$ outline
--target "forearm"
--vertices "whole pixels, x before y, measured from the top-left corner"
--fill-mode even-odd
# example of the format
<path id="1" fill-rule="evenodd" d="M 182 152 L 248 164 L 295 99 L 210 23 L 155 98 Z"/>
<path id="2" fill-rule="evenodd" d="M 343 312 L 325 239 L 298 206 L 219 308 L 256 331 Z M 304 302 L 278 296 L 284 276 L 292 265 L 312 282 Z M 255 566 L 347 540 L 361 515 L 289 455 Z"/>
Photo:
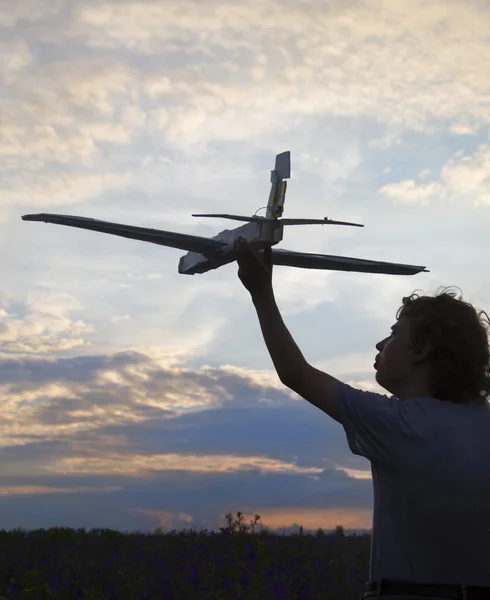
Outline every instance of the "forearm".
<path id="1" fill-rule="evenodd" d="M 271 289 L 252 296 L 252 298 L 258 317 L 263 337 L 277 373 L 280 379 L 285 385 L 294 380 L 296 374 L 300 373 L 306 364 L 305 358 L 285 325 L 277 305 L 272 288 Z"/>

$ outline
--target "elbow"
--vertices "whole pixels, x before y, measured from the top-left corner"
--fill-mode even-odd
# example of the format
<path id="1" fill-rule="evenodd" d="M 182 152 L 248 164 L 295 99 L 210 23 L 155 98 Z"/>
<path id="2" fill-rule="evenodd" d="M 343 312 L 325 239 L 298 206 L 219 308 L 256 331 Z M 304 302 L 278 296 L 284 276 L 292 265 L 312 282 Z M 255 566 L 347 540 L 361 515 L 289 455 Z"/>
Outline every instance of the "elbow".
<path id="1" fill-rule="evenodd" d="M 293 369 L 289 368 L 278 374 L 280 380 L 282 384 L 294 391 L 299 387 L 304 378 L 306 363 L 305 364 Z"/>

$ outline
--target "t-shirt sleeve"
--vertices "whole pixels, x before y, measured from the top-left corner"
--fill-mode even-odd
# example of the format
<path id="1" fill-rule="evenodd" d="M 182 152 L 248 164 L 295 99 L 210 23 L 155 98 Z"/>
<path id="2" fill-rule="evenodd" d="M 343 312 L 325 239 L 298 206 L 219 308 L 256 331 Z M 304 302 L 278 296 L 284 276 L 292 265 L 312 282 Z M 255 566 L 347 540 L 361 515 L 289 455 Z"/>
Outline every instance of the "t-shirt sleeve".
<path id="1" fill-rule="evenodd" d="M 334 393 L 340 416 L 340 421 L 345 431 L 349 447 L 354 454 L 362 456 L 376 464 L 393 465 L 400 459 L 400 446 L 411 437 L 400 401 L 395 398 L 380 394 L 356 389 L 340 381 L 335 387 Z"/>

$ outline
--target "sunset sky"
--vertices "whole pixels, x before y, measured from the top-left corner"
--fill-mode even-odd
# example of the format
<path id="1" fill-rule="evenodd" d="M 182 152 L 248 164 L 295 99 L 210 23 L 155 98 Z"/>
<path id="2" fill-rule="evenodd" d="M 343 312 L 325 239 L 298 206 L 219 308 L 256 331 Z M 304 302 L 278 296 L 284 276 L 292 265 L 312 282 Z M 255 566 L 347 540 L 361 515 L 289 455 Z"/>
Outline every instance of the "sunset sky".
<path id="1" fill-rule="evenodd" d="M 286 229 L 280 248 L 423 265 L 431 271 L 410 277 L 312 271 L 277 266 L 273 277 L 276 296 L 285 321 L 308 361 L 351 385 L 379 392 L 373 369 L 376 342 L 387 336 L 402 298 L 417 289 L 431 294 L 441 286 L 460 286 L 466 300 L 490 311 L 490 6 L 487 0 L 148 0 L 4 0 L 0 5 L 0 238 L 1 260 L 0 315 L 0 459 L 0 529 L 62 526 L 130 530 L 219 528 L 226 513 L 240 511 L 271 527 L 372 528 L 372 481 L 369 461 L 350 452 L 342 426 L 282 386 L 273 370 L 250 298 L 236 277 L 236 263 L 203 275 L 183 276 L 176 271 L 182 251 L 63 226 L 21 221 L 21 214 L 44 212 L 69 214 L 206 236 L 236 225 L 228 221 L 192 218 L 193 211 L 252 214 L 267 203 L 275 154 L 290 149 L 292 171 L 283 215 L 361 222 L 365 228 L 306 226 Z"/>

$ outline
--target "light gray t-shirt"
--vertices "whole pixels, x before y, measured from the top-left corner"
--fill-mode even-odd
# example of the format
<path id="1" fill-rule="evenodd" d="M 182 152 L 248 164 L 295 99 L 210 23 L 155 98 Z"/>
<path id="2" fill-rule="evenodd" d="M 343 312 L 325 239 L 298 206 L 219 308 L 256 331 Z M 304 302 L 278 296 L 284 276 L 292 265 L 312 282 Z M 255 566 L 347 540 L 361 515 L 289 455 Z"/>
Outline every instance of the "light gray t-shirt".
<path id="1" fill-rule="evenodd" d="M 401 402 L 396 397 L 362 391 L 341 383 L 336 385 L 335 394 L 347 440 L 352 452 L 368 459 L 371 463 L 374 491 L 373 530 L 371 552 L 370 579 L 396 579 L 421 583 L 442 583 L 490 586 L 490 406 L 460 405 L 431 398 L 417 398 Z"/>

